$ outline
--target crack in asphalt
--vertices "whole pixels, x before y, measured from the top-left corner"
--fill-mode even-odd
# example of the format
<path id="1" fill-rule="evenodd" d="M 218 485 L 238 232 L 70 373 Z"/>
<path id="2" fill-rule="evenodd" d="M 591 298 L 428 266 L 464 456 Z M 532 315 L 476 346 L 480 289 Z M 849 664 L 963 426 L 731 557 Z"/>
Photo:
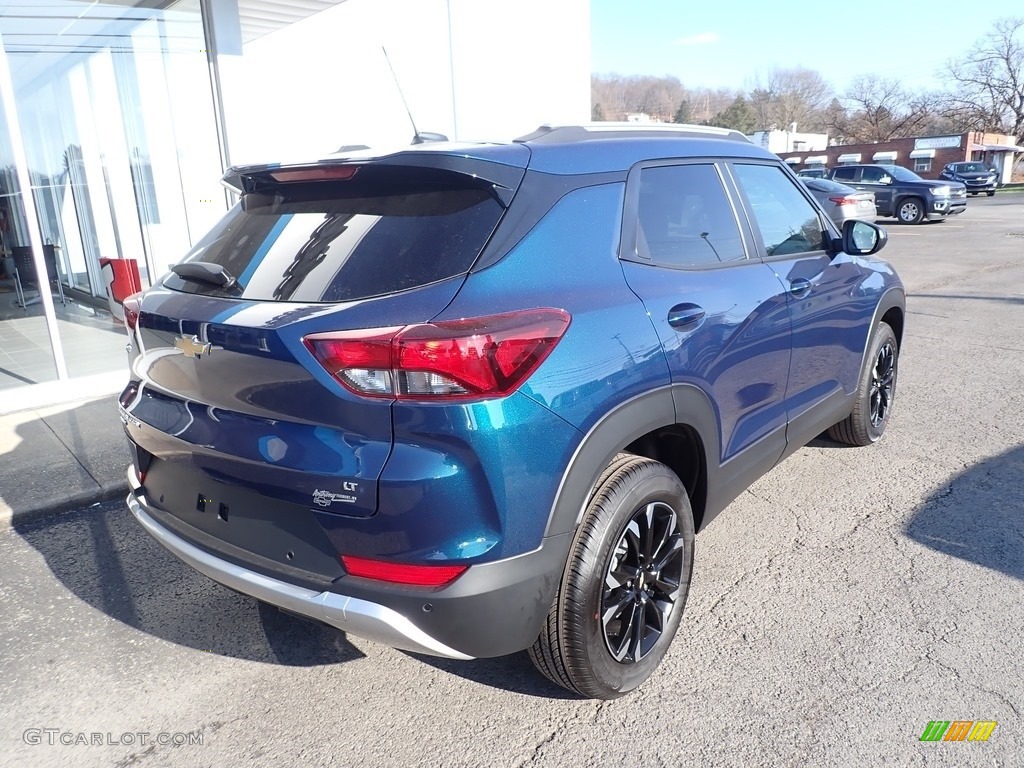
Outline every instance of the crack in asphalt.
<path id="1" fill-rule="evenodd" d="M 518 768 L 523 768 L 524 766 L 532 764 L 536 762 L 541 750 L 555 739 L 559 731 L 556 729 L 551 732 L 539 742 L 536 744 L 530 757 L 524 760 L 518 764 Z"/>
<path id="2" fill-rule="evenodd" d="M 769 569 L 778 560 L 804 548 L 803 543 L 793 538 L 790 546 L 784 550 L 768 556 L 765 560 L 753 568 L 743 572 L 734 582 L 723 591 L 706 612 L 709 617 L 713 616 L 718 607 L 745 581 L 762 571 Z M 720 624 L 720 619 L 715 618 Z"/>
<path id="3" fill-rule="evenodd" d="M 559 734 L 568 730 L 569 725 L 563 725 L 563 727 L 555 729 L 548 734 L 535 745 L 531 755 L 518 764 L 517 768 L 524 768 L 524 766 L 535 764 L 540 756 L 541 750 L 548 745 L 554 742 Z M 591 726 L 596 724 L 598 719 L 608 706 L 614 702 L 608 700 L 593 702 L 594 706 L 592 715 L 586 725 Z"/>
<path id="4" fill-rule="evenodd" d="M 127 768 L 139 764 L 156 753 L 158 744 L 154 742 L 140 752 L 132 752 L 114 764 L 115 768 Z M 213 721 L 203 725 L 198 729 L 198 733 L 203 735 L 203 742 L 208 731 L 213 734 L 220 730 L 224 726 L 231 723 L 246 719 L 245 715 L 228 721 Z M 172 747 L 172 749 L 177 748 L 181 745 L 167 744 L 158 746 Z"/>
<path id="5" fill-rule="evenodd" d="M 754 492 L 752 489 L 748 488 L 745 492 L 761 502 L 766 504 L 773 508 L 777 508 L 780 506 L 778 502 Z M 804 532 L 801 522 L 801 516 L 791 507 L 787 505 L 780 505 L 793 516 L 794 521 L 797 533 L 800 534 Z M 797 537 L 794 537 L 794 541 L 799 541 Z"/>
<path id="6" fill-rule="evenodd" d="M 995 697 L 1007 706 L 1019 718 L 1021 714 L 1017 707 L 1007 696 L 1000 691 L 988 688 L 972 680 L 966 679 L 961 675 L 959 670 L 946 664 L 938 659 L 931 656 L 929 651 L 927 655 L 927 660 L 936 665 L 952 673 L 958 682 L 976 690 L 981 691 Z"/>

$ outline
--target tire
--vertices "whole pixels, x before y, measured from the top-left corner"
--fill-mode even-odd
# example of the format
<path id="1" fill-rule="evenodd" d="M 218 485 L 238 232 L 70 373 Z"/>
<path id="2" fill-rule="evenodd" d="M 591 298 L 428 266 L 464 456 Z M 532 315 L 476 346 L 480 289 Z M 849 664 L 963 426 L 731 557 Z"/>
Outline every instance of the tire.
<path id="1" fill-rule="evenodd" d="M 995 191 L 987 191 L 986 194 L 986 196 L 991 197 L 995 195 Z"/>
<path id="2" fill-rule="evenodd" d="M 629 454 L 618 454 L 603 473 L 592 494 L 582 522 L 577 531 L 557 593 L 539 637 L 528 653 L 537 669 L 555 683 L 584 696 L 611 700 L 631 691 L 648 679 L 661 661 L 675 635 L 685 606 L 692 571 L 694 530 L 692 511 L 684 488 L 677 475 L 660 462 Z"/>
<path id="3" fill-rule="evenodd" d="M 865 369 L 861 373 L 853 409 L 849 417 L 829 428 L 829 437 L 838 442 L 855 446 L 865 446 L 875 442 L 882 437 L 888 422 L 894 401 L 898 372 L 899 349 L 895 334 L 888 324 L 880 322 L 869 340 Z"/>
<path id="4" fill-rule="evenodd" d="M 899 202 L 896 212 L 896 217 L 902 224 L 918 224 L 923 220 L 925 212 L 923 201 L 919 198 L 913 197 L 909 197 Z"/>

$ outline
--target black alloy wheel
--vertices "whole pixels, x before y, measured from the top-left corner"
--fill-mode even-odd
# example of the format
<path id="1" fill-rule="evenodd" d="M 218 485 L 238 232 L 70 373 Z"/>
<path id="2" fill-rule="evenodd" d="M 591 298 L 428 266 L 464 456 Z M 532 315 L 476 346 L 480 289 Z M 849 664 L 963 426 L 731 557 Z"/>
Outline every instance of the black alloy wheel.
<path id="1" fill-rule="evenodd" d="M 687 493 L 677 474 L 668 466 L 641 456 L 620 452 L 599 476 L 582 520 L 577 529 L 567 563 L 543 628 L 528 654 L 538 670 L 555 683 L 589 698 L 612 699 L 631 691 L 648 679 L 663 659 L 678 628 L 685 606 L 693 564 L 694 520 Z"/>
<path id="2" fill-rule="evenodd" d="M 682 578 L 684 542 L 676 511 L 663 502 L 652 502 L 635 512 L 622 532 L 608 564 L 601 604 L 601 623 L 605 644 L 614 659 L 619 662 L 637 662 L 646 657 L 661 637 L 677 605 Z"/>
<path id="3" fill-rule="evenodd" d="M 893 342 L 887 341 L 879 350 L 872 371 L 870 394 L 870 418 L 872 426 L 879 428 L 888 417 L 894 392 L 896 371 L 896 350 Z"/>
<path id="4" fill-rule="evenodd" d="M 899 360 L 899 347 L 894 331 L 886 322 L 880 322 L 870 337 L 852 411 L 847 418 L 829 428 L 828 433 L 830 438 L 838 442 L 856 446 L 865 446 L 877 441 L 883 434 L 889 421 L 895 399 Z"/>

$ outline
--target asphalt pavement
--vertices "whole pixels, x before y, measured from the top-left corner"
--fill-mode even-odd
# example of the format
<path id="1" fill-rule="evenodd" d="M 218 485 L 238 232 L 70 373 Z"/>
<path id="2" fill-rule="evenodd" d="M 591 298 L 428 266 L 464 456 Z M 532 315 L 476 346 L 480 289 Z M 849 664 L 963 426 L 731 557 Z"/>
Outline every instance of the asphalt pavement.
<path id="1" fill-rule="evenodd" d="M 0 530 L 15 520 L 23 521 L 37 517 L 49 515 L 126 495 L 128 490 L 126 471 L 130 456 L 118 416 L 116 396 L 108 395 L 88 400 L 78 400 L 0 415 Z"/>
<path id="2" fill-rule="evenodd" d="M 226 765 L 465 766 L 879 766 L 1020 766 L 1024 762 L 1024 277 L 1024 194 L 972 200 L 960 219 L 915 227 L 892 226 L 884 256 L 897 266 L 910 291 L 895 410 L 882 442 L 860 450 L 817 440 L 756 483 L 697 537 L 692 591 L 679 634 L 658 672 L 639 691 L 613 702 L 583 701 L 548 683 L 533 671 L 525 654 L 460 663 L 408 654 L 294 618 L 222 588 L 177 562 L 139 529 L 119 499 L 92 507 L 101 492 L 59 514 L 16 516 L 0 540 L 0 766 L 222 766 Z M 1 495 L 45 493 L 48 473 L 16 469 L 67 449 L 99 490 L 120 460 L 114 447 L 88 458 L 89 443 L 105 434 L 124 440 L 110 399 L 0 425 Z M 921 734 L 933 720 L 996 722 L 987 742 L 922 742 Z M 55 483 L 77 472 L 70 463 L 48 474 Z"/>

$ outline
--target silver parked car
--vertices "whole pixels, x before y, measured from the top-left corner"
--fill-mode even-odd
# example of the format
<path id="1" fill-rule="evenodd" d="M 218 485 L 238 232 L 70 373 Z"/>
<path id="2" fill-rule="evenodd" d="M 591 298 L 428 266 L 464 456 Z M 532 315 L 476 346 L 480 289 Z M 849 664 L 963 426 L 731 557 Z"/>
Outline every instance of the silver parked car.
<path id="1" fill-rule="evenodd" d="M 851 219 L 874 221 L 877 215 L 874 192 L 861 191 L 840 183 L 826 179 L 803 177 L 799 178 L 840 229 L 845 221 Z"/>

